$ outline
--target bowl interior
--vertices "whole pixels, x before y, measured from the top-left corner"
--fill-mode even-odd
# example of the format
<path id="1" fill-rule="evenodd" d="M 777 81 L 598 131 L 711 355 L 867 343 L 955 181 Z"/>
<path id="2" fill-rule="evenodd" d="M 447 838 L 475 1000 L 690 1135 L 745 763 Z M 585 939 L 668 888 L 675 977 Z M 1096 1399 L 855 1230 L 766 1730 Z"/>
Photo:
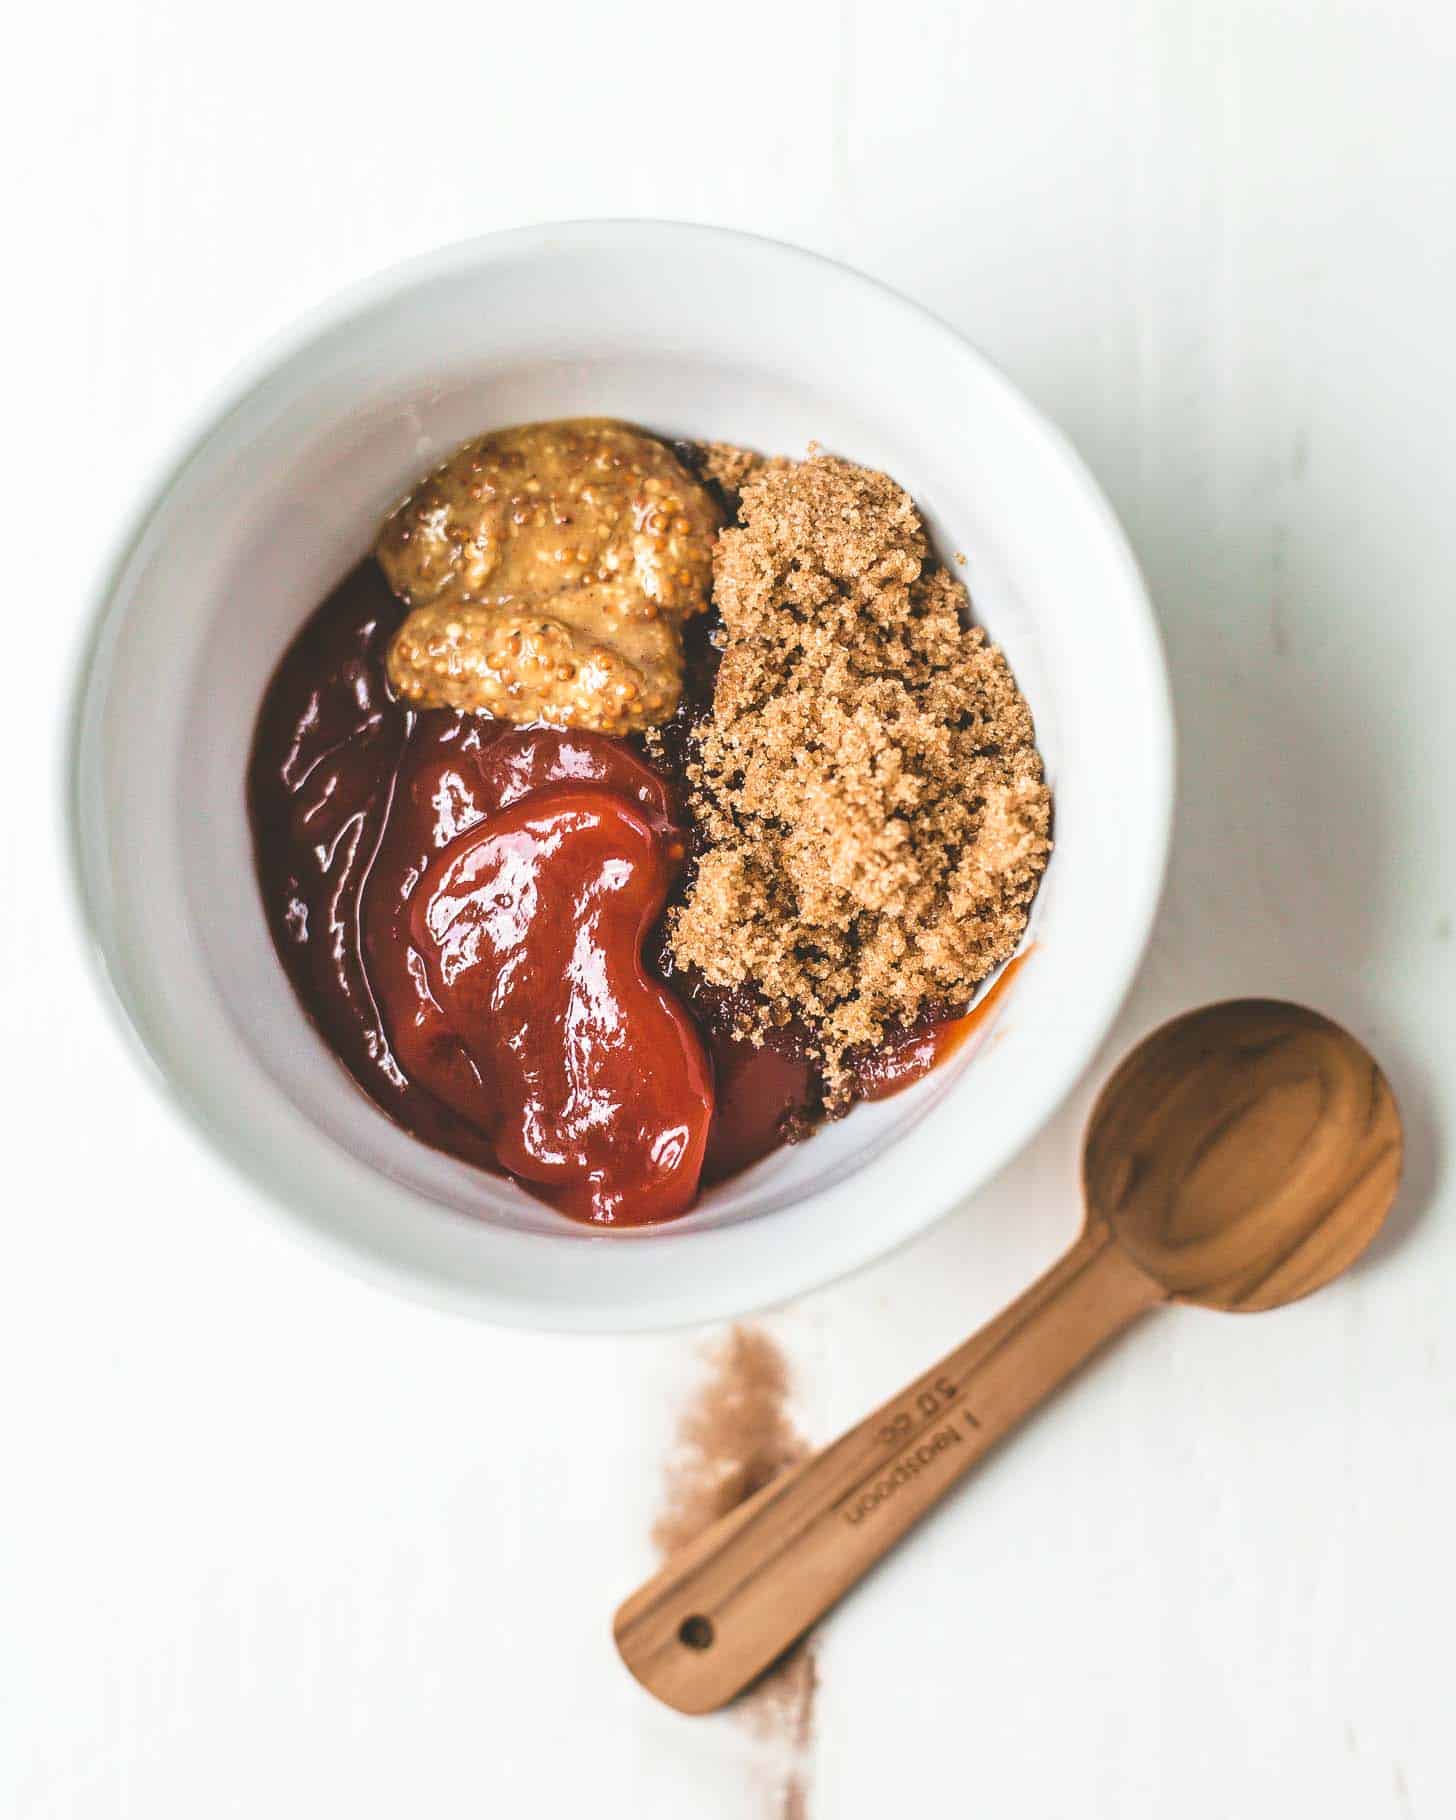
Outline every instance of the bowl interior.
<path id="1" fill-rule="evenodd" d="M 732 1312 L 832 1276 L 904 1237 L 984 1178 L 1051 1111 L 1109 1022 L 1143 944 L 1167 840 L 1168 726 L 1160 659 L 1138 580 L 1109 514 L 1056 437 L 978 357 L 911 306 L 838 268 L 763 242 L 646 226 L 503 237 L 384 281 L 270 364 L 182 461 L 114 579 L 83 699 L 76 779 L 83 885 L 108 971 L 148 1051 L 209 1133 L 319 1230 L 428 1288 L 500 1317 L 558 1325 L 637 1326 Z M 799 454 L 811 440 L 894 474 L 923 507 L 942 558 L 961 552 L 976 617 L 1003 647 L 1031 703 L 1056 800 L 1056 851 L 1035 910 L 1032 957 L 1009 988 L 996 1031 L 912 1091 L 854 1115 L 710 1192 L 689 1218 L 659 1233 L 598 1235 L 569 1224 L 519 1190 L 428 1149 L 401 1132 L 356 1089 L 302 1015 L 270 945 L 255 884 L 242 785 L 254 719 L 271 671 L 300 622 L 368 548 L 379 519 L 404 488 L 466 436 L 496 425 L 581 413 L 620 416 L 663 432 Z"/>

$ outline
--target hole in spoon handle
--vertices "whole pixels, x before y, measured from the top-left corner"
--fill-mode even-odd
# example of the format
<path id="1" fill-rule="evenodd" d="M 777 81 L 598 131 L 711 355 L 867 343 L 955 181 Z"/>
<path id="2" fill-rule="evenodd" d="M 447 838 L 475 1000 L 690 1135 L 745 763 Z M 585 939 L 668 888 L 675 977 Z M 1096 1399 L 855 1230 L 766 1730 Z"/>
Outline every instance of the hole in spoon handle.
<path id="1" fill-rule="evenodd" d="M 987 1450 L 1100 1346 L 1165 1293 L 1118 1248 L 1105 1224 L 1092 1223 L 1069 1252 L 1002 1314 L 890 1401 L 817 1455 L 787 1471 L 676 1554 L 620 1607 L 613 1627 L 626 1667 L 655 1695 L 684 1713 L 710 1712 L 742 1691 L 848 1590 Z"/>

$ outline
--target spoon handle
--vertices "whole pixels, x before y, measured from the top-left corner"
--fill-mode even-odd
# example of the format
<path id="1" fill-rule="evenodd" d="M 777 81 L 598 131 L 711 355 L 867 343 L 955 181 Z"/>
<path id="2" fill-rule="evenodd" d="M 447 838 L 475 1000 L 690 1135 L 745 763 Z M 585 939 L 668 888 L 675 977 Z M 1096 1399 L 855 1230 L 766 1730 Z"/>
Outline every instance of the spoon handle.
<path id="1" fill-rule="evenodd" d="M 1166 1293 L 1119 1248 L 1106 1224 L 1092 1221 L 1069 1252 L 1000 1315 L 880 1409 L 809 1460 L 786 1471 L 676 1554 L 620 1607 L 613 1624 L 616 1643 L 626 1666 L 648 1690 L 677 1710 L 702 1714 L 723 1705 L 773 1662 L 879 1560 L 961 1475 L 1097 1349 Z"/>

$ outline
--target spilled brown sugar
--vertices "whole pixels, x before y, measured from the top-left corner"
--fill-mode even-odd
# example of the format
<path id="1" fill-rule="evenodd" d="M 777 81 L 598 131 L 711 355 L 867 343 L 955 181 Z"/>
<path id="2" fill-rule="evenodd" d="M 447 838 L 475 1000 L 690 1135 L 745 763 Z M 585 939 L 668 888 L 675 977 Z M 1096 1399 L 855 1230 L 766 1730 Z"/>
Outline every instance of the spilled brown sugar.
<path id="1" fill-rule="evenodd" d="M 734 1326 L 711 1356 L 711 1371 L 682 1416 L 663 1509 L 653 1528 L 652 1539 L 665 1556 L 686 1545 L 712 1524 L 762 1488 L 782 1470 L 803 1458 L 807 1448 L 785 1412 L 789 1391 L 787 1362 L 779 1348 L 763 1330 L 748 1326 Z"/>
<path id="2" fill-rule="evenodd" d="M 683 1413 L 666 1475 L 664 1507 L 653 1529 L 653 1541 L 665 1556 L 684 1546 L 808 1453 L 807 1445 L 788 1416 L 789 1370 L 784 1354 L 768 1333 L 753 1326 L 737 1325 L 709 1353 L 709 1371 Z M 762 1746 L 768 1820 L 803 1820 L 807 1807 L 818 1677 L 812 1638 L 793 1646 L 737 1703 L 735 1711 Z"/>
<path id="3" fill-rule="evenodd" d="M 1003 657 L 969 621 L 966 590 L 932 559 L 924 526 L 911 497 L 888 476 L 826 455 L 799 463 L 734 466 L 720 456 L 714 468 L 742 479 L 739 525 L 721 534 L 714 559 L 714 598 L 723 619 L 723 652 L 710 711 L 695 735 L 687 768 L 701 844 L 696 873 L 669 927 L 673 960 L 722 988 L 742 988 L 752 1035 L 793 1023 L 809 1031 L 832 1103 L 849 1095 L 852 1056 L 929 1013 L 967 1002 L 980 982 L 1018 947 L 1050 848 L 1051 805 L 1029 710 Z"/>

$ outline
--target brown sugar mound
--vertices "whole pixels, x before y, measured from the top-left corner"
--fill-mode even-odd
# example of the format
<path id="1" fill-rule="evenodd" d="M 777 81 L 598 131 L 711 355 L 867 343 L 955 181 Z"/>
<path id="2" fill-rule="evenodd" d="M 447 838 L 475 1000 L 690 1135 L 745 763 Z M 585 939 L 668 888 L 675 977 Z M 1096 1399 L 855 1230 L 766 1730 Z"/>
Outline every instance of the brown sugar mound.
<path id="1" fill-rule="evenodd" d="M 757 1031 L 797 1021 L 817 1047 L 831 1106 L 850 1092 L 847 1058 L 930 1012 L 966 1003 L 979 982 L 1018 947 L 1048 854 L 1051 805 L 1028 707 L 1001 653 L 966 623 L 965 589 L 933 562 L 914 501 L 888 476 L 821 454 L 799 464 L 764 466 L 744 482 L 739 525 L 722 533 L 715 556 L 714 591 L 723 622 L 723 654 L 710 714 L 696 734 L 687 770 L 703 850 L 683 904 L 671 915 L 672 957 L 722 987 L 750 987 L 761 1009 Z"/>

